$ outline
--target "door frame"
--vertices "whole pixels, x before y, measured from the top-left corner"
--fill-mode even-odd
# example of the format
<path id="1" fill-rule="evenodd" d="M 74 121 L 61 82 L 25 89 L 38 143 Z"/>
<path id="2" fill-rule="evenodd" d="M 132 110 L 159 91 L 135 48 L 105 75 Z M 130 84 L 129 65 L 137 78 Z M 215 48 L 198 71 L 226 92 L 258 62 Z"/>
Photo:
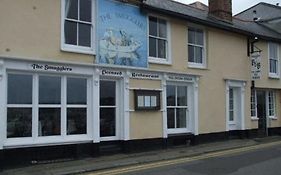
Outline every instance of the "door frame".
<path id="1" fill-rule="evenodd" d="M 119 78 L 113 78 L 105 77 L 101 77 L 99 81 L 99 82 L 104 81 L 114 81 L 115 83 L 115 99 L 116 104 L 115 123 L 115 136 L 103 137 L 99 136 L 100 141 L 108 141 L 121 140 L 122 138 L 123 133 L 121 130 L 122 127 L 123 129 L 124 122 L 124 118 L 120 117 L 123 116 L 124 112 L 123 110 L 124 102 L 121 100 L 124 93 L 123 83 L 123 79 Z M 98 113 L 99 115 L 99 122 L 100 120 L 100 101 L 99 103 Z M 98 102 L 100 99 L 100 95 L 99 96 Z M 100 87 L 100 82 L 99 84 L 99 89 Z M 99 129 L 100 127 L 100 122 L 99 124 Z M 100 91 L 99 90 L 99 95 L 100 93 Z M 100 134 L 100 129 L 99 132 Z"/>
<path id="2" fill-rule="evenodd" d="M 225 120 L 226 126 L 226 131 L 235 130 L 245 130 L 245 91 L 246 81 L 230 80 L 226 80 L 226 112 L 226 116 Z M 240 106 L 238 106 L 238 110 L 236 111 L 237 115 L 239 118 L 234 119 L 234 122 L 230 122 L 229 119 L 229 92 L 230 88 L 234 88 L 236 90 L 236 99 L 239 100 L 235 103 Z M 233 94 L 234 96 L 235 94 L 235 93 Z M 235 125 L 237 126 L 232 126 Z M 239 102 L 240 101 L 240 104 Z"/>

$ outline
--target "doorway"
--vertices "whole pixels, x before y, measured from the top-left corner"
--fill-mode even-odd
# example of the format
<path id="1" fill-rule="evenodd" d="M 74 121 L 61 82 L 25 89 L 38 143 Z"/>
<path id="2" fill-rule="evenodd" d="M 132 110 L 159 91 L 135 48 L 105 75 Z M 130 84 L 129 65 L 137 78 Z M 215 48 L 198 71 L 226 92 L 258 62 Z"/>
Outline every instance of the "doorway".
<path id="1" fill-rule="evenodd" d="M 258 136 L 263 137 L 263 136 L 267 136 L 267 123 L 266 102 L 266 91 L 257 91 L 257 117 L 259 118 L 258 123 Z"/>
<path id="2" fill-rule="evenodd" d="M 242 129 L 241 122 L 242 124 L 242 110 L 241 106 L 242 102 L 241 89 L 240 87 L 229 87 L 228 105 L 228 118 L 229 130 L 238 130 Z"/>
<path id="3" fill-rule="evenodd" d="M 100 83 L 100 137 L 102 141 L 118 140 L 120 136 L 119 131 L 120 124 L 119 113 L 120 108 L 119 97 L 120 94 L 119 91 L 120 90 L 118 81 L 112 80 L 101 80 Z"/>

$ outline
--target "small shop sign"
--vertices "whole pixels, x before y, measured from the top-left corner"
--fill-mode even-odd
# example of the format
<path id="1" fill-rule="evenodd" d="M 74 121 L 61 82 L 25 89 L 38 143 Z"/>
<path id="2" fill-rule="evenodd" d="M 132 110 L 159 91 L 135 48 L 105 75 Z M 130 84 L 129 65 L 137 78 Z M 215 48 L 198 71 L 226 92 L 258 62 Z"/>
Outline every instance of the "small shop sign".
<path id="1" fill-rule="evenodd" d="M 72 72 L 73 68 L 67 66 L 57 65 L 41 64 L 31 64 L 31 69 L 36 70 L 49 71 L 64 72 Z"/>
<path id="2" fill-rule="evenodd" d="M 177 75 L 168 75 L 167 78 L 167 80 L 172 81 L 193 81 L 193 78 L 192 77 Z"/>
<path id="3" fill-rule="evenodd" d="M 252 66 L 251 68 L 252 80 L 256 80 L 261 78 L 261 56 L 259 52 L 256 52 L 252 54 L 251 57 L 251 62 Z"/>
<path id="4" fill-rule="evenodd" d="M 145 79 L 154 80 L 158 80 L 160 79 L 160 75 L 156 73 L 145 73 L 135 72 L 131 72 L 130 74 L 130 78 L 139 79 Z"/>
<path id="5" fill-rule="evenodd" d="M 121 71 L 110 70 L 106 69 L 102 69 L 100 73 L 100 75 L 105 76 L 121 77 L 123 76 L 123 72 Z"/>

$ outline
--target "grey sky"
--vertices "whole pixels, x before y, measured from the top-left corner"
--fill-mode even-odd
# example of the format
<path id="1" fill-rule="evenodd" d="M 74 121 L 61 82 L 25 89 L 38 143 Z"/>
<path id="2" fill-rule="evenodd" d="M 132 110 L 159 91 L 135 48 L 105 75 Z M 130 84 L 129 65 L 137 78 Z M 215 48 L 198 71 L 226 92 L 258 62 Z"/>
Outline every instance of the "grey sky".
<path id="1" fill-rule="evenodd" d="M 281 5 L 281 0 L 232 0 L 233 14 L 236 14 L 256 4 L 260 2 L 264 2 L 272 4 L 280 3 L 280 7 Z M 208 0 L 174 0 L 177 1 L 188 4 L 193 2 L 198 1 L 202 2 L 207 5 L 208 5 Z"/>

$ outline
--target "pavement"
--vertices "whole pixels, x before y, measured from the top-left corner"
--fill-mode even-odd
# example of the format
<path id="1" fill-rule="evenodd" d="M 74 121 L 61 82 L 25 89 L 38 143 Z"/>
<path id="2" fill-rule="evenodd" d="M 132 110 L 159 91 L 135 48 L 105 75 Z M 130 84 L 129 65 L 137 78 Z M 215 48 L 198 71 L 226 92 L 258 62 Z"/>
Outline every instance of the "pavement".
<path id="1" fill-rule="evenodd" d="M 104 156 L 92 158 L 88 158 L 77 160 L 71 160 L 67 161 L 59 162 L 35 164 L 30 166 L 18 168 L 10 169 L 6 169 L 1 172 L 0 171 L 0 175 L 58 175 L 79 174 L 89 172 L 104 170 L 129 166 L 143 164 L 160 161 L 196 156 L 214 152 L 252 146 L 281 141 L 281 136 L 274 136 L 270 137 L 250 139 L 236 139 L 230 140 L 197 145 L 195 146 L 191 146 L 187 145 L 153 151 L 143 152 L 139 153 L 125 154 L 117 154 L 108 156 Z"/>

